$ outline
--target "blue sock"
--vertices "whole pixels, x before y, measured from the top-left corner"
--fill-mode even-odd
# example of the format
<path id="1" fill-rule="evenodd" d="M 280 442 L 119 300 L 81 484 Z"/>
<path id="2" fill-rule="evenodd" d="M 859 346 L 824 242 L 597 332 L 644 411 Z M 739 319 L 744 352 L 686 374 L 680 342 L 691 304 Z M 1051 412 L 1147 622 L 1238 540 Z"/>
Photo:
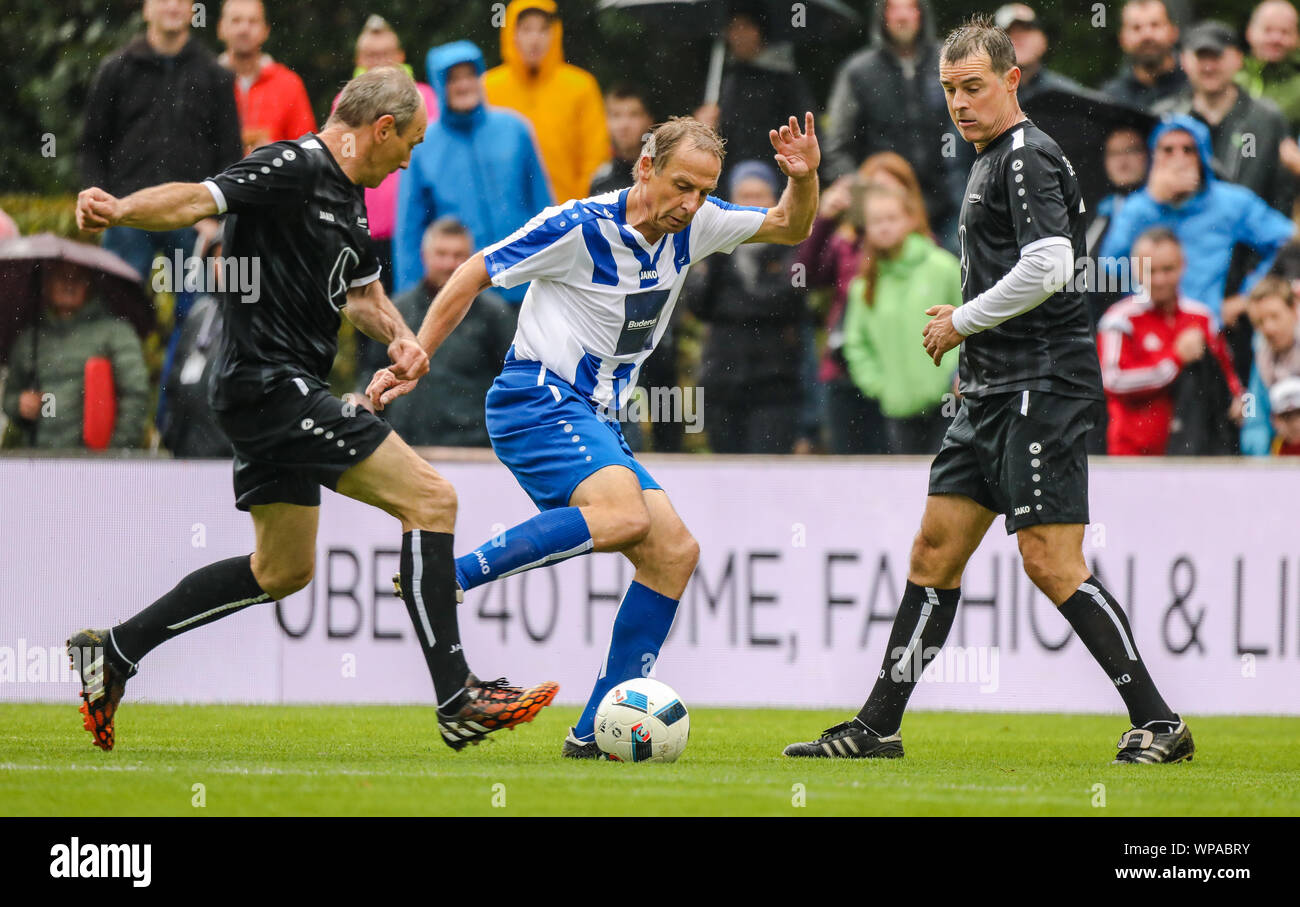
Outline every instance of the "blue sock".
<path id="1" fill-rule="evenodd" d="M 580 741 L 587 742 L 594 736 L 594 721 L 597 708 L 607 692 L 619 683 L 632 678 L 648 676 L 672 624 L 679 602 L 634 581 L 629 587 L 620 605 L 614 622 L 610 647 L 592 693 L 573 732 Z"/>
<path id="2" fill-rule="evenodd" d="M 531 519 L 491 539 L 468 554 L 456 559 L 456 579 L 465 591 L 500 578 L 590 552 L 593 544 L 591 534 L 578 507 L 565 507 L 542 512 Z"/>

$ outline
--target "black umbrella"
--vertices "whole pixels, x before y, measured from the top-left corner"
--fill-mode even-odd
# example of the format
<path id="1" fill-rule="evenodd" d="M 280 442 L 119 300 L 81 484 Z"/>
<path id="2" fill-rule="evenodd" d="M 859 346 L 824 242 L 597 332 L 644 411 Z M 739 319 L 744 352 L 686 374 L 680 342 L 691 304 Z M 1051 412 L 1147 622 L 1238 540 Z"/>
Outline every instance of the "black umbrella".
<path id="1" fill-rule="evenodd" d="M 1104 149 L 1106 139 L 1115 129 L 1132 128 L 1146 138 L 1159 119 L 1154 115 L 1118 102 L 1099 92 L 1088 89 L 1047 88 L 1024 103 L 1024 109 L 1036 125 L 1054 138 L 1071 162 L 1085 203 L 1091 210 L 1110 190 L 1105 170 Z"/>

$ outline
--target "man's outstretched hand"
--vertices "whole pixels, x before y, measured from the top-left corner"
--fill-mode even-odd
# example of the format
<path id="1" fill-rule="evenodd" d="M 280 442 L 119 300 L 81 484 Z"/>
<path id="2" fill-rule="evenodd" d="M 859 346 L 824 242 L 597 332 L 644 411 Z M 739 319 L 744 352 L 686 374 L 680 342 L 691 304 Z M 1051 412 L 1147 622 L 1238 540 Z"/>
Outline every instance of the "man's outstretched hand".
<path id="1" fill-rule="evenodd" d="M 815 175 L 821 159 L 821 152 L 814 128 L 814 117 L 810 111 L 805 116 L 804 130 L 800 131 L 797 118 L 790 116 L 788 124 L 776 129 L 770 130 L 769 137 L 776 154 L 775 159 L 782 172 L 789 178 L 802 179 Z"/>

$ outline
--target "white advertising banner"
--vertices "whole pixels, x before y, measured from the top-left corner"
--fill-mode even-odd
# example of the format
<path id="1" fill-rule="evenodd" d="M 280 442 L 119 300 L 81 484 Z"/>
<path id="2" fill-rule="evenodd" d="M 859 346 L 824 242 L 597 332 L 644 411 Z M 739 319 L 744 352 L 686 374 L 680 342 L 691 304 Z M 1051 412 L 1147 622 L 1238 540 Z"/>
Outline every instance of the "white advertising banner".
<path id="1" fill-rule="evenodd" d="M 924 461 L 647 457 L 646 462 L 702 545 L 701 559 L 654 672 L 694 705 L 857 707 L 876 677 L 906 576 L 908 553 L 924 504 L 929 463 Z M 1128 611 L 1140 652 L 1172 707 L 1190 713 L 1300 713 L 1300 537 L 1296 532 L 1300 470 L 1276 463 L 1094 461 L 1085 553 L 1094 570 Z M 233 507 L 229 464 L 212 461 L 0 459 L 0 701 L 70 701 L 78 690 L 61 647 L 72 630 L 115 624 L 154 600 L 197 566 L 252 551 L 252 521 Z M 279 604 L 254 607 L 170 641 L 148 656 L 127 694 L 136 701 L 307 703 L 429 702 L 433 691 L 403 605 L 389 581 L 398 564 L 400 527 L 384 513 L 324 491 L 314 582 Z M 911 700 L 915 708 L 1122 712 L 1114 687 L 1048 600 L 1030 584 L 999 518 L 966 569 L 959 614 L 945 650 L 926 673 Z M 633 573 L 621 556 L 600 553 L 471 591 L 461 609 L 461 631 L 472 668 L 485 679 L 505 674 L 514 682 L 559 681 L 561 702 L 582 703 L 600 664 L 618 602 Z M 457 552 L 466 552 L 536 512 L 504 467 L 486 461 L 435 463 L 459 490 Z"/>

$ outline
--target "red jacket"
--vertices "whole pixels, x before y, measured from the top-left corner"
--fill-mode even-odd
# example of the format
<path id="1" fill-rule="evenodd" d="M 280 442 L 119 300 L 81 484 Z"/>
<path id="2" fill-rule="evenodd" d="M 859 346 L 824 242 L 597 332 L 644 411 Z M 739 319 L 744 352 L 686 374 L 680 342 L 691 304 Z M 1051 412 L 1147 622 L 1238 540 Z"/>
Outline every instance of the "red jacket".
<path id="1" fill-rule="evenodd" d="M 316 124 L 308 96 L 300 77 L 290 69 L 264 55 L 260 71 L 246 91 L 240 77 L 235 75 L 235 94 L 245 152 L 276 141 L 295 139 L 306 133 L 315 131 Z M 224 53 L 218 60 L 229 68 L 229 55 Z"/>
<path id="2" fill-rule="evenodd" d="M 1109 308 L 1099 323 L 1097 342 L 1109 412 L 1108 453 L 1112 455 L 1164 455 L 1174 410 L 1170 387 L 1184 365 L 1174 351 L 1176 337 L 1187 327 L 1199 327 L 1205 335 L 1207 350 L 1216 357 L 1234 398 L 1243 392 L 1226 345 L 1215 327 L 1214 315 L 1205 304 L 1180 297 L 1174 313 L 1161 313 L 1144 294 L 1124 298 Z"/>

